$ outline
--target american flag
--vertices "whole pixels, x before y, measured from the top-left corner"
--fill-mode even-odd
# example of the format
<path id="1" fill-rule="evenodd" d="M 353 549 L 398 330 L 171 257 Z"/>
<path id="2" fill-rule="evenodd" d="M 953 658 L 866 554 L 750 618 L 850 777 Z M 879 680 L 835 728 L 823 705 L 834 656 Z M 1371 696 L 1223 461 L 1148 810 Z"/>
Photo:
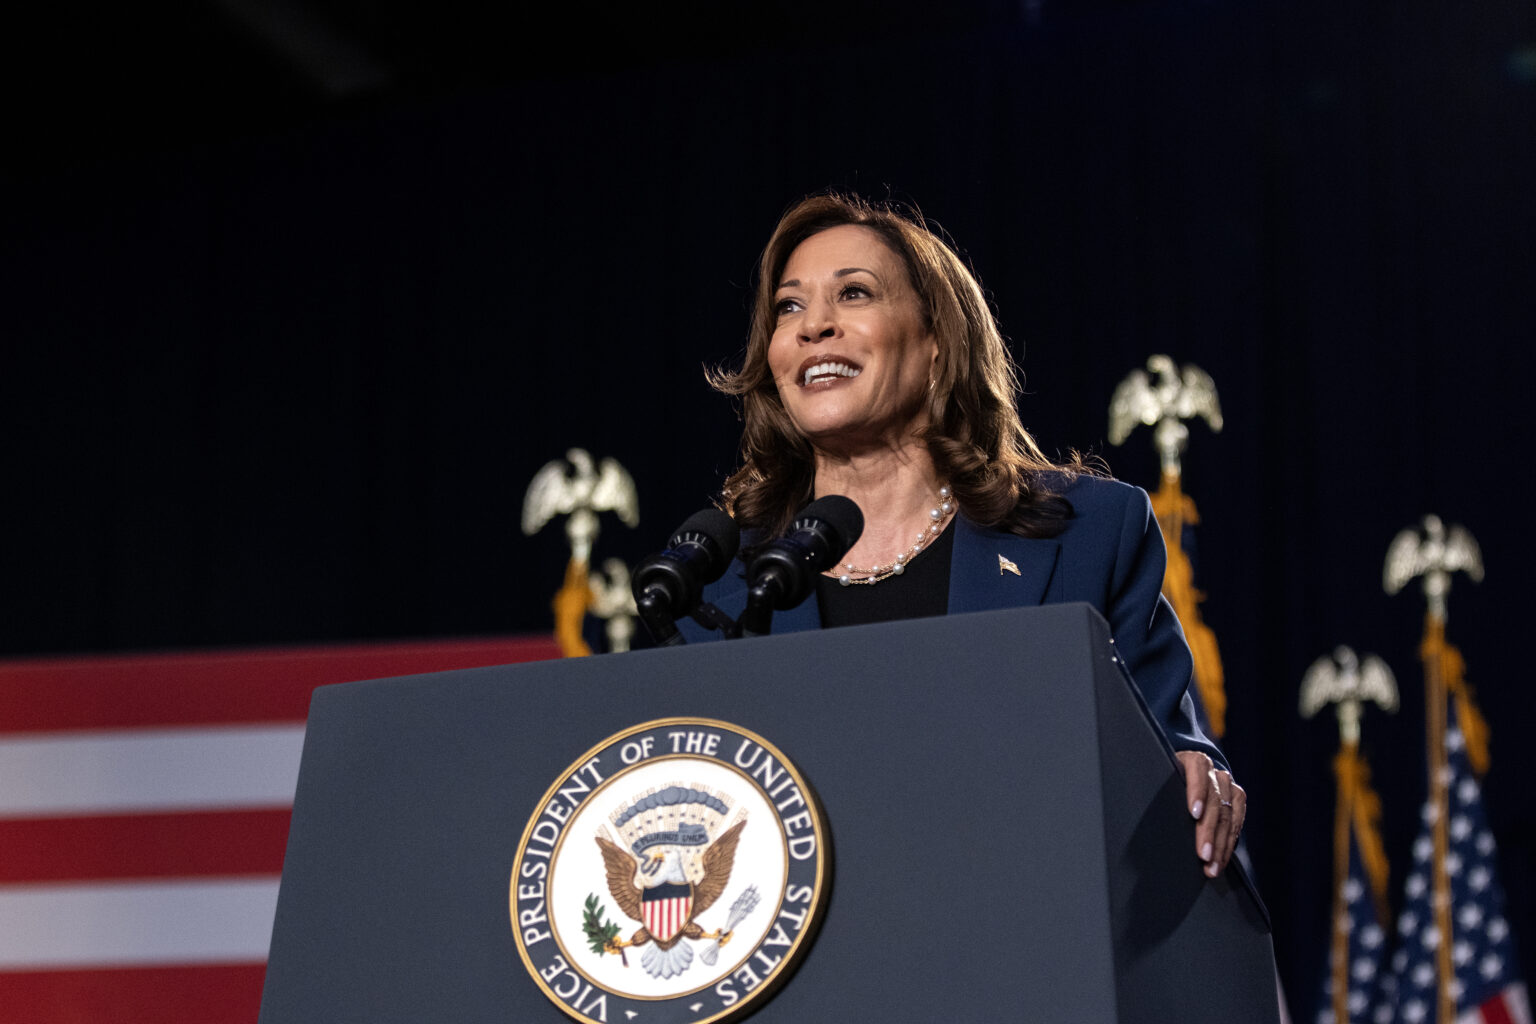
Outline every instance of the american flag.
<path id="1" fill-rule="evenodd" d="M 1435 805 L 1427 801 L 1421 815 L 1422 829 L 1414 844 L 1412 869 L 1405 881 L 1406 898 L 1398 922 L 1399 945 L 1391 964 L 1396 989 L 1373 1018 L 1377 1024 L 1452 1024 L 1439 1020 L 1437 955 L 1442 942 L 1449 942 L 1454 975 L 1450 988 L 1456 1007 L 1455 1024 L 1533 1024 L 1526 987 L 1519 977 L 1514 938 L 1504 912 L 1504 895 L 1497 876 L 1495 841 L 1488 825 L 1453 703 L 1446 735 L 1448 786 L 1448 844 L 1446 866 L 1451 888 L 1451 935 L 1441 936 L 1432 906 Z"/>
<path id="2" fill-rule="evenodd" d="M 541 637 L 196 654 L 0 661 L 0 1021 L 33 1024 L 136 1024 L 176 1019 L 250 1024 L 257 1016 L 310 694 L 320 684 L 556 657 L 555 641 Z"/>
<path id="3" fill-rule="evenodd" d="M 1388 936 L 1378 914 L 1360 852 L 1355 829 L 1350 827 L 1349 868 L 1336 904 L 1340 910 L 1333 927 L 1345 933 L 1344 977 L 1346 981 L 1345 1016 L 1341 1018 L 1336 1013 L 1334 996 L 1336 972 L 1331 961 L 1324 977 L 1321 1002 L 1316 1018 L 1318 1024 L 1371 1024 L 1377 1019 L 1373 1016 L 1382 999 L 1382 977 Z"/>

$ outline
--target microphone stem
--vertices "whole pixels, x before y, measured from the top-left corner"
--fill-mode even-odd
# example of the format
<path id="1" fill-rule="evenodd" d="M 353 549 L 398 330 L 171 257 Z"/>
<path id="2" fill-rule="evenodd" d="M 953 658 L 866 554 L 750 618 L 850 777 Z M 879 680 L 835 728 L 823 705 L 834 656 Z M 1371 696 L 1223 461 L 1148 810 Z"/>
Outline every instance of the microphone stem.
<path id="1" fill-rule="evenodd" d="M 665 594 L 660 587 L 649 587 L 635 600 L 638 614 L 657 646 L 675 646 L 684 644 L 685 640 L 675 626 Z"/>
<path id="2" fill-rule="evenodd" d="M 742 636 L 764 636 L 769 634 L 774 607 L 777 603 L 781 586 L 777 573 L 769 572 L 750 588 L 745 609 L 739 621 Z"/>

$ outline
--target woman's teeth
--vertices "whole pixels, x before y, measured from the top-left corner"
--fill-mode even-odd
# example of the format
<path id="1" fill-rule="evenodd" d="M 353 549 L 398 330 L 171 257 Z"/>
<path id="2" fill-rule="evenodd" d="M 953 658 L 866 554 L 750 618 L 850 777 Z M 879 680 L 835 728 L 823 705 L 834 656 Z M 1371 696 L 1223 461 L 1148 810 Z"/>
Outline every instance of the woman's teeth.
<path id="1" fill-rule="evenodd" d="M 839 377 L 850 378 L 858 376 L 860 372 L 858 368 L 839 362 L 829 362 L 816 365 L 807 369 L 804 375 L 803 386 Z"/>

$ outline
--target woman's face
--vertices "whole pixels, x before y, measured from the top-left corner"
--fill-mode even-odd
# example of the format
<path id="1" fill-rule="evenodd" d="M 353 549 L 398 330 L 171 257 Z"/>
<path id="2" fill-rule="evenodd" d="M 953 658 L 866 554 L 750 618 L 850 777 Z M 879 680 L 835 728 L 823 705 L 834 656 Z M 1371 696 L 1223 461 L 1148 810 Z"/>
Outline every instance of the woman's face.
<path id="1" fill-rule="evenodd" d="M 871 230 L 854 224 L 824 230 L 800 243 L 786 263 L 774 296 L 776 320 L 768 351 L 769 366 L 785 408 L 797 428 L 820 449 L 847 451 L 900 444 L 927 425 L 925 400 L 938 344 L 925 325 L 919 299 L 910 285 L 904 262 Z"/>

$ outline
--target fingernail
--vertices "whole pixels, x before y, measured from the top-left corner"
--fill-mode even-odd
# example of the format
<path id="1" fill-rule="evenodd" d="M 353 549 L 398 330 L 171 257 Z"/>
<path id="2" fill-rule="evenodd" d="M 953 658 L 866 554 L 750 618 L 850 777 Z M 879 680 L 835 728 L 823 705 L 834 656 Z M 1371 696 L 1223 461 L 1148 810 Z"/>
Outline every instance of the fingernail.
<path id="1" fill-rule="evenodd" d="M 1203 801 L 1197 799 L 1191 806 L 1190 810 L 1193 818 L 1197 819 L 1201 816 L 1203 809 Z"/>
<path id="2" fill-rule="evenodd" d="M 1211 843 L 1207 842 L 1203 846 L 1201 850 L 1201 860 L 1210 861 L 1212 856 L 1213 848 Z"/>
<path id="3" fill-rule="evenodd" d="M 1206 865 L 1205 870 L 1206 876 L 1213 878 L 1217 876 L 1218 872 L 1217 864 L 1211 863 Z"/>

